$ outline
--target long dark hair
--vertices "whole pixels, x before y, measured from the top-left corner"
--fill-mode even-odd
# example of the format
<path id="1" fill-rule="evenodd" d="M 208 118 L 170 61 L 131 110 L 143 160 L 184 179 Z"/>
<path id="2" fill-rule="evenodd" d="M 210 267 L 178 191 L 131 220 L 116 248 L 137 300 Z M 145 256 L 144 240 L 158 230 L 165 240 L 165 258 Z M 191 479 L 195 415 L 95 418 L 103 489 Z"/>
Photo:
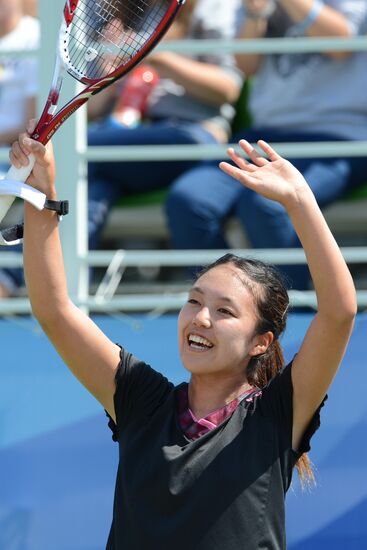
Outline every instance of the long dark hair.
<path id="1" fill-rule="evenodd" d="M 251 290 L 257 311 L 258 319 L 254 334 L 263 334 L 269 331 L 273 333 L 274 337 L 273 341 L 264 354 L 251 357 L 247 367 L 247 379 L 250 384 L 261 389 L 269 383 L 285 365 L 283 352 L 279 340 L 286 327 L 287 315 L 289 307 L 289 298 L 285 278 L 275 267 L 258 260 L 245 258 L 230 254 L 226 254 L 214 262 L 208 265 L 197 274 L 197 279 L 215 267 L 227 264 L 231 264 L 244 274 L 245 278 L 244 284 Z M 301 483 L 314 482 L 314 476 L 310 460 L 306 452 L 298 460 L 296 464 Z"/>

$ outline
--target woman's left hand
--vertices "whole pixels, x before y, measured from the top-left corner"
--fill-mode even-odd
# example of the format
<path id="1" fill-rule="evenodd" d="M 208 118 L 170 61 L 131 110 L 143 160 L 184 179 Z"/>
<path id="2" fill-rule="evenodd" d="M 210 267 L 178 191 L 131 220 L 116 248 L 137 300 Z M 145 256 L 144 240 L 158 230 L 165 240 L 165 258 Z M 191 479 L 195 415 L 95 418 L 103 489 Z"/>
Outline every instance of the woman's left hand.
<path id="1" fill-rule="evenodd" d="M 240 147 L 249 158 L 251 162 L 249 162 L 239 155 L 232 148 L 228 149 L 228 154 L 237 167 L 225 162 L 221 162 L 219 166 L 226 173 L 231 176 L 250 189 L 269 199 L 279 202 L 287 209 L 299 202 L 305 193 L 308 195 L 312 193 L 306 181 L 302 175 L 291 163 L 280 156 L 269 144 L 262 140 L 257 141 L 259 146 L 268 158 L 261 156 L 251 144 L 244 139 L 239 142 Z"/>
<path id="2" fill-rule="evenodd" d="M 10 163 L 17 168 L 27 167 L 29 164 L 29 157 L 32 153 L 36 160 L 32 171 L 27 180 L 27 183 L 45 194 L 50 199 L 56 198 L 55 181 L 55 163 L 51 141 L 45 146 L 41 143 L 34 140 L 30 137 L 35 129 L 36 125 L 36 120 L 32 119 L 28 124 L 27 131 L 20 134 L 17 141 L 13 143 L 9 153 Z"/>

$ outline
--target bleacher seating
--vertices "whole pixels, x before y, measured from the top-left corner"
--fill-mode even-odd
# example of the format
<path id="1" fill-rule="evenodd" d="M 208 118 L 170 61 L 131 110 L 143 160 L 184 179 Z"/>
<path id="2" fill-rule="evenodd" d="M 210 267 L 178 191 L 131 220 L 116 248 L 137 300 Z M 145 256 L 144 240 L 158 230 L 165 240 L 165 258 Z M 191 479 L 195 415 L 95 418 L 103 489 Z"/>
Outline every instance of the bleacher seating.
<path id="1" fill-rule="evenodd" d="M 138 240 L 152 241 L 154 247 L 154 242 L 163 241 L 169 242 L 169 235 L 164 212 L 164 202 L 167 192 L 164 188 L 157 191 L 128 197 L 120 202 L 111 212 L 103 237 L 110 242 L 115 242 L 117 246 L 119 241 Z M 338 201 L 325 209 L 324 214 L 334 235 L 342 244 L 346 241 L 350 244 L 367 244 L 367 182 L 366 185 L 356 190 L 343 200 Z M 233 218 L 228 223 L 226 229 L 228 239 L 232 247 L 246 247 L 247 243 L 242 228 L 237 220 Z"/>
<path id="2" fill-rule="evenodd" d="M 167 195 L 167 189 L 163 189 L 142 194 L 129 196 L 120 201 L 118 205 L 111 212 L 104 234 L 104 239 L 117 245 L 122 242 L 140 240 L 151 241 L 154 248 L 154 242 L 166 242 L 169 246 L 169 234 L 164 212 L 164 202 Z M 367 182 L 366 185 L 356 190 L 343 200 L 337 202 L 325 209 L 324 213 L 331 229 L 340 244 L 354 244 L 363 245 L 367 244 Z M 242 89 L 236 108 L 236 114 L 233 124 L 233 132 L 235 133 L 251 125 L 251 117 L 247 107 L 249 92 L 251 84 L 251 79 L 247 79 Z M 249 246 L 239 221 L 234 218 L 227 223 L 226 232 L 228 241 L 233 248 L 240 248 Z"/>

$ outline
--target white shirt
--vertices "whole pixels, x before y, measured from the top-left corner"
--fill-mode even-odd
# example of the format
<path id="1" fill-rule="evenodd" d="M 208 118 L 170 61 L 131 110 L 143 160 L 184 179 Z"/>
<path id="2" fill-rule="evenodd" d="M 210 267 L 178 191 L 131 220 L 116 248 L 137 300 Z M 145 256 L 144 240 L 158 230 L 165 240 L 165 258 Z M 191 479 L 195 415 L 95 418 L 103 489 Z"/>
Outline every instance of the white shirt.
<path id="1" fill-rule="evenodd" d="M 322 132 L 346 139 L 367 139 L 367 102 L 366 98 L 367 82 L 367 52 L 356 52 L 344 60 L 335 60 L 321 54 L 287 54 L 266 56 L 251 88 L 250 107 L 254 127 L 269 127 L 286 131 Z M 367 30 L 367 0 L 324 0 L 324 3 L 333 7 L 345 16 L 349 23 L 352 35 L 364 35 Z M 286 34 L 292 34 L 291 27 Z"/>
<path id="2" fill-rule="evenodd" d="M 26 100 L 36 95 L 38 86 L 37 59 L 32 57 L 24 58 L 9 58 L 0 54 L 0 132 L 7 131 L 24 125 L 26 114 Z M 0 39 L 0 50 L 31 50 L 39 47 L 40 39 L 40 26 L 38 20 L 28 16 L 24 16 L 20 21 L 16 28 L 11 32 Z"/>

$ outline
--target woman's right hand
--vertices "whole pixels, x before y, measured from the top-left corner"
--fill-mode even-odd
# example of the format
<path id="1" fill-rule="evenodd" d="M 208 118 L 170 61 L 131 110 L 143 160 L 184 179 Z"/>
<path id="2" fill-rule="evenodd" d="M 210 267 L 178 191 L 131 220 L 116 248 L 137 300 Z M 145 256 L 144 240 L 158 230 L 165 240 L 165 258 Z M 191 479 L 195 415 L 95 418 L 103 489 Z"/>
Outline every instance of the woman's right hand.
<path id="1" fill-rule="evenodd" d="M 280 156 L 269 144 L 262 140 L 257 141 L 259 146 L 266 157 L 260 155 L 252 145 L 245 140 L 240 140 L 239 144 L 244 153 L 249 157 L 250 162 L 241 156 L 232 148 L 228 149 L 228 153 L 235 166 L 226 162 L 221 162 L 219 166 L 223 171 L 237 180 L 245 186 L 266 198 L 280 203 L 288 210 L 299 204 L 306 198 L 307 200 L 313 195 L 311 190 L 303 176 L 290 162 Z"/>
<path id="2" fill-rule="evenodd" d="M 46 146 L 30 138 L 30 136 L 34 130 L 36 123 L 33 119 L 29 124 L 26 132 L 20 134 L 18 140 L 13 143 L 9 155 L 10 160 L 13 166 L 17 168 L 25 167 L 29 165 L 29 155 L 33 154 L 36 160 L 36 162 L 30 175 L 27 180 L 28 184 L 42 192 L 50 199 L 56 198 L 55 179 L 55 163 L 52 145 L 50 141 Z"/>

